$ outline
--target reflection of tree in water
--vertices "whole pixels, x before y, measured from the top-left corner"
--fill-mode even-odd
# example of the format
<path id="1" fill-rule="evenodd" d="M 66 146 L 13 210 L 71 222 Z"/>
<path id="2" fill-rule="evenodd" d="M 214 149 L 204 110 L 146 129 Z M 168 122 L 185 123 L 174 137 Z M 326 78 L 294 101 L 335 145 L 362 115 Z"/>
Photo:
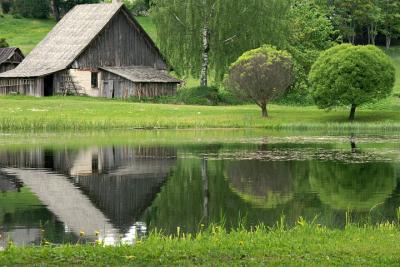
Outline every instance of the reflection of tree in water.
<path id="1" fill-rule="evenodd" d="M 210 159 L 207 163 L 208 195 L 205 196 L 202 173 L 202 159 L 180 159 L 172 174 L 143 218 L 152 229 L 161 229 L 167 233 L 176 233 L 176 226 L 181 227 L 182 231 L 196 232 L 201 223 L 224 223 L 227 228 L 237 227 L 241 219 L 245 220 L 249 226 L 264 223 L 271 226 L 275 224 L 284 213 L 292 221 L 296 221 L 301 214 L 302 207 L 300 203 L 299 209 L 291 207 L 296 202 L 291 200 L 296 186 L 293 180 L 295 173 L 300 180 L 295 183 L 301 183 L 300 187 L 306 190 L 304 182 L 308 183 L 307 166 L 306 162 L 261 162 L 255 163 L 251 161 L 232 161 L 228 162 Z M 231 189 L 249 184 L 240 179 L 245 177 L 255 181 L 248 189 L 249 201 L 243 199 L 241 195 Z M 266 202 L 266 192 L 284 192 L 281 197 Z M 204 202 L 206 196 L 208 216 L 204 216 Z M 236 176 L 230 178 L 229 173 Z M 262 205 L 258 204 L 261 198 Z M 268 206 L 275 208 L 265 208 Z M 276 206 L 277 202 L 281 204 Z"/>
<path id="2" fill-rule="evenodd" d="M 167 181 L 162 188 L 161 191 L 153 202 L 150 208 L 148 208 L 144 216 L 144 220 L 152 228 L 160 229 L 169 233 L 176 233 L 176 226 L 182 227 L 184 231 L 191 232 L 195 232 L 200 223 L 204 222 L 203 213 L 204 195 L 201 173 L 200 159 L 186 159 L 184 160 L 179 160 L 176 167 L 173 170 Z"/>
<path id="3" fill-rule="evenodd" d="M 314 162 L 310 162 L 310 180 L 311 188 L 317 192 L 322 202 L 329 205 L 334 209 L 343 210 L 366 211 L 383 202 L 389 197 L 396 187 L 396 179 L 393 165 L 388 163 L 364 163 L 354 164 L 335 162 Z"/>
<path id="4" fill-rule="evenodd" d="M 293 198 L 293 179 L 291 170 L 292 164 L 290 162 L 272 161 L 245 160 L 241 161 L 237 161 L 229 162 L 226 168 L 227 178 L 229 181 L 231 189 L 243 199 L 260 207 L 267 208 L 274 208 L 289 201 Z"/>

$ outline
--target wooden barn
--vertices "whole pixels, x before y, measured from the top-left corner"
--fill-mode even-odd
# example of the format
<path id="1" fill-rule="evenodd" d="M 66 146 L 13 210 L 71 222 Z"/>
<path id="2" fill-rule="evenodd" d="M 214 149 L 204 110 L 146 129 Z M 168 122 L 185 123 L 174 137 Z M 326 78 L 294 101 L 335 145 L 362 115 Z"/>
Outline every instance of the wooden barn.
<path id="1" fill-rule="evenodd" d="M 15 68 L 23 61 L 24 57 L 24 56 L 20 49 L 15 47 L 7 47 L 5 48 L 0 48 L 0 73 L 5 72 L 11 70 Z"/>
<path id="2" fill-rule="evenodd" d="M 20 65 L 14 69 L 0 74 L 0 94 L 17 93 L 34 96 L 45 96 L 75 94 L 112 98 L 123 98 L 132 96 L 141 97 L 150 97 L 174 94 L 180 81 L 169 75 L 167 62 L 154 43 L 124 5 L 116 2 L 109 4 L 94 4 L 78 5 L 69 12 L 37 46 L 25 59 Z"/>

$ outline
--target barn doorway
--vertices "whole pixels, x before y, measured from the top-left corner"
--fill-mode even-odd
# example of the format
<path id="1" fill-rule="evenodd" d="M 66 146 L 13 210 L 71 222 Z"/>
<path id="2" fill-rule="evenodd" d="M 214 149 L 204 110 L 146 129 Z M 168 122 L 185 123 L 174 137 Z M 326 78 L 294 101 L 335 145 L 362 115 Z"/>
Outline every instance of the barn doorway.
<path id="1" fill-rule="evenodd" d="M 44 96 L 53 96 L 54 94 L 54 75 L 49 75 L 44 77 Z"/>
<path id="2" fill-rule="evenodd" d="M 105 80 L 103 83 L 104 92 L 104 96 L 106 96 L 108 98 L 115 98 L 114 85 L 114 80 Z"/>

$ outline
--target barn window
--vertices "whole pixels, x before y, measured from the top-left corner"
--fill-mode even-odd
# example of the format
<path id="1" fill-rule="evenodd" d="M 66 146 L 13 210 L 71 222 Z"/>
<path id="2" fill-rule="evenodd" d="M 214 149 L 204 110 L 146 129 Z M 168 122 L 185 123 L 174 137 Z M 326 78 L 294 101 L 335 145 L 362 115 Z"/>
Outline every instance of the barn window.
<path id="1" fill-rule="evenodd" d="M 98 73 L 96 72 L 92 72 L 91 75 L 91 87 L 94 88 L 98 88 Z"/>

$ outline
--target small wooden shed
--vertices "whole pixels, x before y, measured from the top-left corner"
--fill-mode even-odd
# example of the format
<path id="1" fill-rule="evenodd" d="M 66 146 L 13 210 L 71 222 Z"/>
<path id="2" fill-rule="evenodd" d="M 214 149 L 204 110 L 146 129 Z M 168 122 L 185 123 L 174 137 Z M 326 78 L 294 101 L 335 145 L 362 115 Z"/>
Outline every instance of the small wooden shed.
<path id="1" fill-rule="evenodd" d="M 35 96 L 49 96 L 59 94 L 63 95 L 72 93 L 88 95 L 96 97 L 114 97 L 145 96 L 151 97 L 174 94 L 180 81 L 169 75 L 167 61 L 149 36 L 124 5 L 119 3 L 103 4 L 93 4 L 77 5 L 66 15 L 59 22 L 53 29 L 35 48 L 18 67 L 10 71 L 0 74 L 0 94 L 8 94 L 13 92 Z"/>
<path id="2" fill-rule="evenodd" d="M 142 97 L 150 97 L 164 95 L 172 95 L 176 93 L 176 84 L 180 82 L 180 81 L 170 76 L 163 71 L 154 69 L 153 67 L 138 66 L 132 67 L 100 67 L 100 79 L 101 89 L 100 87 L 101 96 L 109 98 L 125 98 L 129 96 Z"/>
<path id="3" fill-rule="evenodd" d="M 0 73 L 5 72 L 9 70 L 11 70 L 15 68 L 23 61 L 24 57 L 24 56 L 20 49 L 15 47 L 7 47 L 3 48 L 0 48 Z"/>

